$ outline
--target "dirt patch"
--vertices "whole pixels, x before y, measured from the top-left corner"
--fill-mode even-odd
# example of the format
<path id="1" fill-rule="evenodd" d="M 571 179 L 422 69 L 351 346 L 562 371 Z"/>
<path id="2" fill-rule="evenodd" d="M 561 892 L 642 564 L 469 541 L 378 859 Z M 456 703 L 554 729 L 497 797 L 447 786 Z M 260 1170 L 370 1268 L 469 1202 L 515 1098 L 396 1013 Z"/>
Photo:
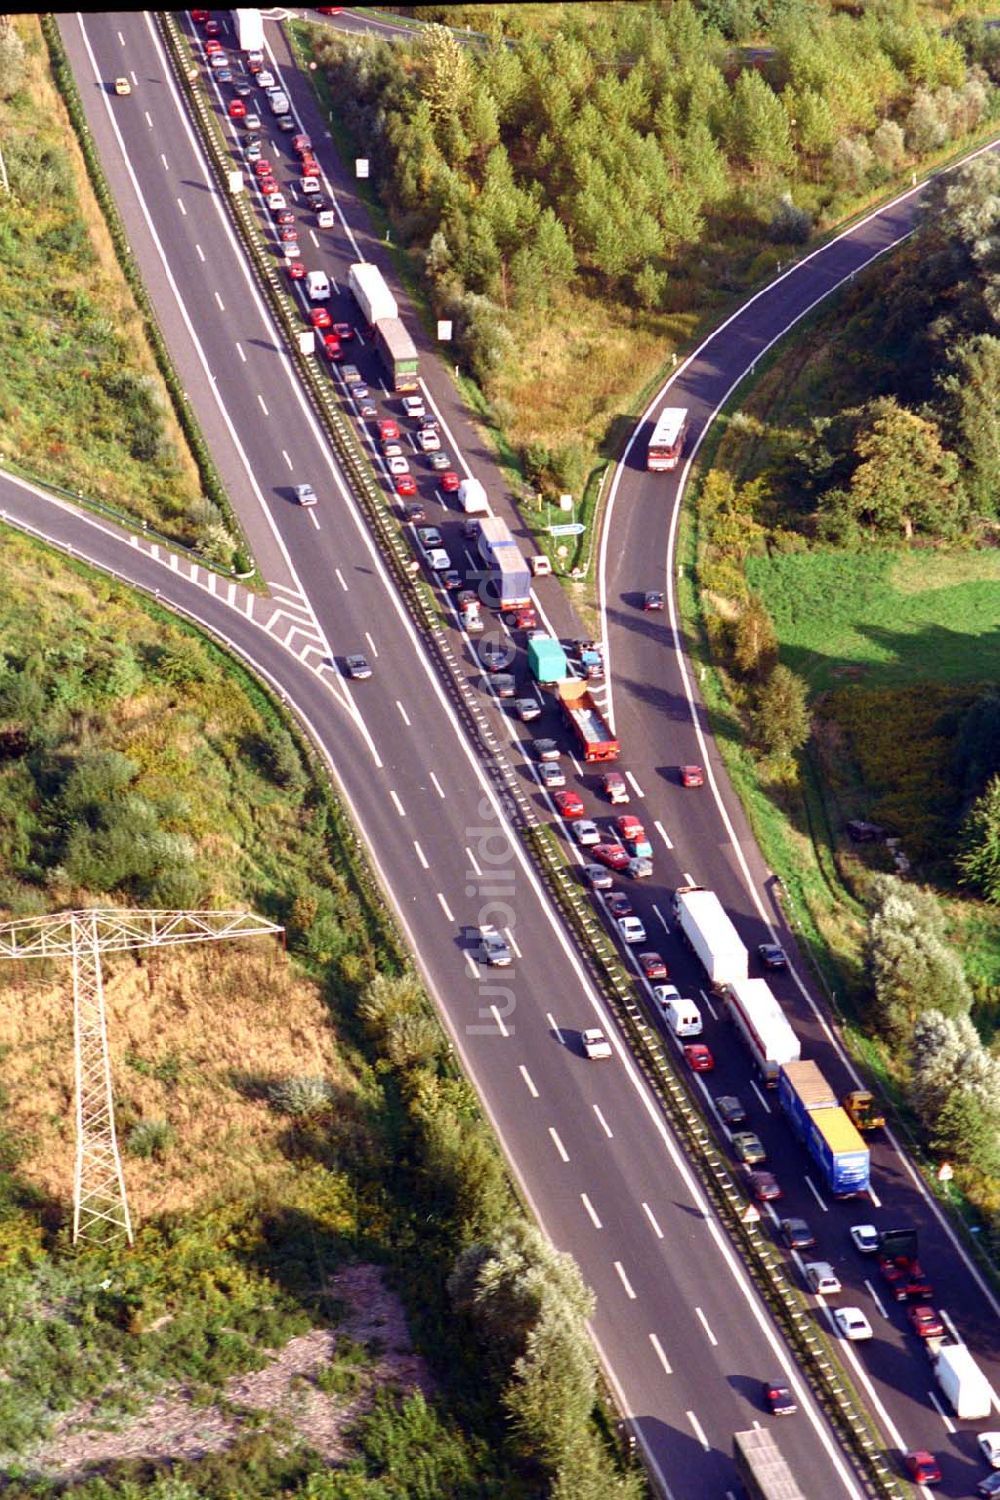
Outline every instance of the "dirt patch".
<path id="1" fill-rule="evenodd" d="M 114 1432 L 96 1425 L 94 1401 L 82 1404 L 56 1422 L 51 1437 L 19 1461 L 32 1475 L 71 1478 L 115 1460 L 193 1460 L 229 1447 L 241 1436 L 252 1416 L 262 1413 L 280 1420 L 332 1464 L 342 1462 L 350 1452 L 345 1433 L 370 1406 L 378 1389 L 392 1383 L 405 1392 L 418 1388 L 430 1397 L 434 1384 L 422 1358 L 413 1352 L 401 1304 L 386 1287 L 378 1267 L 360 1264 L 344 1268 L 328 1280 L 328 1291 L 348 1308 L 338 1328 L 320 1328 L 290 1340 L 263 1369 L 229 1379 L 215 1404 L 196 1403 L 187 1385 L 174 1386 L 157 1396 L 141 1413 Z M 315 1381 L 336 1359 L 338 1341 L 346 1337 L 373 1350 L 371 1362 L 358 1367 L 360 1380 L 351 1395 L 325 1393 Z"/>

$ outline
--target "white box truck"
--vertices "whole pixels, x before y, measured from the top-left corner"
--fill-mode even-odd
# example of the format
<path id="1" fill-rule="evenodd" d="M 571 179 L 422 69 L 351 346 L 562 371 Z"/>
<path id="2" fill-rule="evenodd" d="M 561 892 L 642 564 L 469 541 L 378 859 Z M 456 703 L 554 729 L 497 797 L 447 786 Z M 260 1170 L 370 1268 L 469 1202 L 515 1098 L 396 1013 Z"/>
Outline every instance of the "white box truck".
<path id="1" fill-rule="evenodd" d="M 263 21 L 260 9 L 236 9 L 231 12 L 235 26 L 239 48 L 243 51 L 261 52 L 264 45 Z"/>
<path id="2" fill-rule="evenodd" d="M 348 273 L 348 285 L 364 316 L 366 323 L 372 327 L 381 319 L 399 319 L 398 307 L 395 299 L 377 266 L 367 261 L 351 264 Z"/>
<path id="3" fill-rule="evenodd" d="M 715 893 L 698 886 L 677 888 L 673 900 L 673 912 L 682 935 L 696 953 L 713 984 L 721 984 L 748 978 L 748 953 Z"/>
<path id="4" fill-rule="evenodd" d="M 464 512 L 471 515 L 489 513 L 488 499 L 485 488 L 481 482 L 473 477 L 462 481 L 459 486 L 458 493 L 459 502 Z"/>
<path id="5" fill-rule="evenodd" d="M 966 1345 L 961 1343 L 946 1343 L 941 1346 L 934 1361 L 934 1371 L 940 1387 L 958 1417 L 964 1420 L 983 1420 L 990 1416 L 992 1405 L 990 1386 Z"/>

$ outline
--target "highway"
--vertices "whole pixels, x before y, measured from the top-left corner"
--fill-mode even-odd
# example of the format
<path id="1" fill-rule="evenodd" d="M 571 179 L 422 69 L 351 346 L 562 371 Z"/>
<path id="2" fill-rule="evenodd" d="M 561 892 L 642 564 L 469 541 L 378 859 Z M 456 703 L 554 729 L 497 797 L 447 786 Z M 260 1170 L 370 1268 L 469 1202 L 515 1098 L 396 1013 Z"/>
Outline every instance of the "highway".
<path id="1" fill-rule="evenodd" d="M 47 519 L 53 534 L 187 608 L 268 672 L 310 724 L 361 827 L 411 944 L 526 1192 L 556 1245 L 572 1250 L 599 1299 L 594 1329 L 602 1359 L 664 1488 L 674 1495 L 724 1494 L 732 1484 L 730 1432 L 762 1418 L 758 1383 L 787 1361 L 623 1049 L 604 1067 L 579 1057 L 578 1031 L 602 1015 L 575 956 L 497 811 L 497 798 L 382 570 L 253 286 L 182 113 L 148 18 L 124 13 L 60 21 L 97 141 L 171 347 L 271 587 L 272 603 L 226 598 L 92 523 L 4 489 L 4 508 Z M 734 853 L 738 845 L 762 889 L 767 879 L 737 809 L 725 800 L 737 833 L 734 844 L 710 796 L 681 792 L 670 779 L 676 762 L 707 758 L 696 743 L 668 624 L 653 626 L 629 608 L 628 597 L 666 577 L 677 485 L 628 468 L 616 495 L 610 533 L 617 570 L 605 569 L 615 716 L 647 818 L 666 832 L 646 910 L 688 871 L 719 891 L 751 943 L 765 934 Z M 884 1213 L 920 1220 L 928 1269 L 949 1266 L 947 1307 L 994 1362 L 997 1350 L 983 1343 L 992 1316 L 897 1157 L 880 1146 L 876 1182 Z M 942 1423 L 927 1400 L 927 1370 L 906 1347 L 895 1311 L 864 1358 L 904 1444 L 942 1448 Z M 822 1213 L 821 1253 L 848 1266 L 845 1225 L 870 1211 L 808 1199 L 802 1163 L 783 1126 L 759 1108 L 759 1125 L 794 1211 Z M 459 939 L 500 885 L 516 946 L 515 974 L 491 996 Z M 319 152 L 357 249 L 339 228 L 305 253 L 340 279 L 358 252 L 380 258 L 346 176 L 323 145 Z M 836 1492 L 855 1492 L 820 1420 L 810 1411 L 781 1426 L 781 1443 L 797 1470 Z M 422 350 L 429 397 L 492 493 L 500 494 L 484 450 L 410 313 L 406 320 Z M 711 1091 L 738 1088 L 750 1104 L 745 1057 L 728 1041 L 709 1037 L 720 1056 Z M 729 340 L 711 355 L 711 369 L 687 368 L 688 404 L 707 416 Z M 538 598 L 561 635 L 575 633 L 565 600 L 554 581 L 544 582 Z M 349 685 L 333 663 L 355 649 L 366 651 L 376 669 L 372 683 Z M 818 1057 L 822 1030 L 791 982 L 779 987 Z M 963 1434 L 946 1477 L 946 1493 L 969 1487 L 971 1450 Z M 300 79 L 285 74 L 296 108 L 317 142 L 323 127 Z M 860 249 L 841 245 L 815 274 L 819 294 Z M 699 980 L 679 946 L 664 933 L 664 950 L 685 991 Z M 103 82 L 126 70 L 136 81 L 132 100 L 111 103 Z M 315 512 L 291 505 L 288 488 L 305 478 L 321 493 Z M 762 336 L 750 328 L 732 334 L 732 370 Z M 909 209 L 903 205 L 877 229 L 889 244 Z M 508 719 L 487 706 L 500 745 L 511 737 Z M 291 159 L 284 142 L 271 148 L 288 179 Z M 458 530 L 453 513 L 440 509 L 450 546 Z M 525 767 L 519 782 L 544 810 Z M 373 381 L 370 350 L 356 360 Z M 645 577 L 632 581 L 641 545 Z M 274 27 L 275 58 L 286 67 Z M 344 296 L 339 316 L 354 316 Z"/>

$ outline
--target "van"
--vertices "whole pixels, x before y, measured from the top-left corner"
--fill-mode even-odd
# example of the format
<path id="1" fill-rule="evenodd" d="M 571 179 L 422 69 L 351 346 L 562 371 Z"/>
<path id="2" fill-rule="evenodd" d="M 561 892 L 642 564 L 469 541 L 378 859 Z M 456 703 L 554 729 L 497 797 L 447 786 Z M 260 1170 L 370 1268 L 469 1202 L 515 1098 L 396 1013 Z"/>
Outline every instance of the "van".
<path id="1" fill-rule="evenodd" d="M 676 1037 L 693 1037 L 701 1035 L 703 1028 L 702 1018 L 698 1008 L 691 999 L 682 998 L 671 998 L 664 1009 L 665 1020 Z"/>
<path id="2" fill-rule="evenodd" d="M 533 576 L 538 577 L 551 575 L 552 570 L 551 562 L 547 555 L 541 554 L 529 556 L 528 560 L 530 569 Z"/>
<path id="3" fill-rule="evenodd" d="M 432 571 L 439 572 L 447 570 L 451 567 L 451 561 L 449 555 L 445 549 L 437 547 L 432 547 L 425 553 L 428 565 Z"/>
<path id="4" fill-rule="evenodd" d="M 334 227 L 335 217 L 333 208 L 325 208 L 318 211 L 317 216 L 317 223 L 319 228 L 324 229 L 329 229 Z"/>
<path id="5" fill-rule="evenodd" d="M 272 114 L 276 116 L 281 115 L 286 115 L 290 113 L 290 104 L 287 96 L 283 91 L 275 89 L 268 93 L 268 98 L 269 106 Z"/>
<path id="6" fill-rule="evenodd" d="M 487 495 L 483 484 L 475 478 L 470 478 L 462 481 L 459 486 L 458 493 L 459 502 L 464 512 L 469 515 L 488 514 L 489 509 Z"/>
<path id="7" fill-rule="evenodd" d="M 307 296 L 313 301 L 329 300 L 331 294 L 328 276 L 322 270 L 314 270 L 307 273 L 306 282 Z"/>

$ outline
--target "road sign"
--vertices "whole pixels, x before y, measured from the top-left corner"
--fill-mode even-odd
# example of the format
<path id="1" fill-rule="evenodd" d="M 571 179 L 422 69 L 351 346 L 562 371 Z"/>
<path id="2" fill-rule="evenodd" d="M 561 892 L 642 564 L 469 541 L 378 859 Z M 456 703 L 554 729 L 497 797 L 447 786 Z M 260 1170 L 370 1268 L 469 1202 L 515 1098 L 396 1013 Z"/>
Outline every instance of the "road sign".
<path id="1" fill-rule="evenodd" d="M 745 1224 L 751 1224 L 758 1223 L 761 1217 L 760 1212 L 754 1204 L 749 1203 L 741 1216 L 741 1221 Z"/>
<path id="2" fill-rule="evenodd" d="M 547 531 L 552 536 L 566 536 L 579 535 L 585 531 L 585 527 L 582 523 L 575 522 L 548 526 Z"/>

